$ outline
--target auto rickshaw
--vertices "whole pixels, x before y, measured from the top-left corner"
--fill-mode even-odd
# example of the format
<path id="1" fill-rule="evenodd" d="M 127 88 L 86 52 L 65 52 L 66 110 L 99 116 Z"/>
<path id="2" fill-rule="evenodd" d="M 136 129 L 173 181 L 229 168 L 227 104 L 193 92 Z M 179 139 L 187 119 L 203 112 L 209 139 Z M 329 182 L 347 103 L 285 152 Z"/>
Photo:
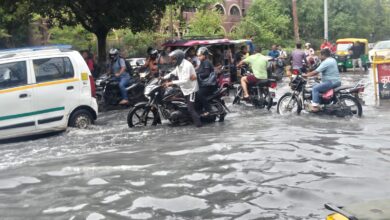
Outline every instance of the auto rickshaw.
<path id="1" fill-rule="evenodd" d="M 339 207 L 333 204 L 325 204 L 325 208 L 331 211 L 336 212 L 327 216 L 326 220 L 386 220 L 390 219 L 390 200 L 374 200 L 370 201 L 348 205 L 344 207 Z"/>
<path id="2" fill-rule="evenodd" d="M 337 46 L 336 48 L 336 52 L 334 57 L 337 61 L 340 73 L 341 72 L 346 72 L 348 68 L 353 68 L 353 65 L 350 52 L 350 48 L 352 47 L 355 42 L 360 42 L 358 43 L 364 44 L 364 50 L 362 56 L 361 54 L 362 66 L 363 66 L 365 70 L 367 70 L 369 66 L 368 51 L 368 40 L 366 39 L 352 38 L 346 38 L 344 39 L 338 39 L 336 42 Z"/>

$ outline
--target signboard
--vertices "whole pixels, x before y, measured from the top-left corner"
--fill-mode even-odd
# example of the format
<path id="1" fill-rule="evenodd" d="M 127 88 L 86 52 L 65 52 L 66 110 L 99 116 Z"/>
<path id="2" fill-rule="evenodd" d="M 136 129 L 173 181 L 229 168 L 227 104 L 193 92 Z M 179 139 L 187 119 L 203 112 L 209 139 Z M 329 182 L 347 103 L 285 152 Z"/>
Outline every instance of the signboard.
<path id="1" fill-rule="evenodd" d="M 390 99 L 390 63 L 384 63 L 380 64 L 377 64 L 377 70 L 378 82 L 379 98 L 382 99 Z"/>

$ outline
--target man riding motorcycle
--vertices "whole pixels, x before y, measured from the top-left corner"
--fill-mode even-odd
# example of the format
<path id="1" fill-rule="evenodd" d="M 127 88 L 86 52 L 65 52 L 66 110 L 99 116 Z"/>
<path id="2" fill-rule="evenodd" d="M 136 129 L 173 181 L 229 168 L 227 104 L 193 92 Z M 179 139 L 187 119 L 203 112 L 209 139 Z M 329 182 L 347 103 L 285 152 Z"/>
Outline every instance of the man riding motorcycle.
<path id="1" fill-rule="evenodd" d="M 237 66 L 237 67 L 241 67 L 244 63 L 249 64 L 253 71 L 253 75 L 248 75 L 241 78 L 241 87 L 242 85 L 244 95 L 243 100 L 249 101 L 248 100 L 250 99 L 248 91 L 248 85 L 255 85 L 261 80 L 267 79 L 268 77 L 267 71 L 268 59 L 267 57 L 261 54 L 261 48 L 257 48 L 255 54 L 248 57 L 241 61 Z"/>
<path id="2" fill-rule="evenodd" d="M 118 103 L 121 105 L 126 105 L 129 103 L 128 98 L 128 94 L 126 88 L 130 83 L 131 78 L 129 73 L 126 70 L 126 66 L 125 61 L 119 54 L 119 50 L 114 48 L 111 48 L 109 52 L 109 57 L 110 61 L 107 75 L 113 75 L 119 82 L 119 86 L 121 93 L 122 100 Z"/>
<path id="3" fill-rule="evenodd" d="M 312 112 L 317 112 L 321 109 L 319 108 L 320 102 L 320 94 L 334 88 L 341 86 L 341 81 L 339 72 L 337 62 L 332 56 L 331 58 L 331 53 L 330 49 L 326 48 L 321 50 L 321 54 L 320 58 L 322 61 L 319 67 L 315 70 L 306 74 L 302 74 L 303 77 L 309 77 L 317 75 L 322 72 L 322 83 L 319 84 L 313 87 L 312 92 L 312 109 L 311 107 Z"/>
<path id="4" fill-rule="evenodd" d="M 179 86 L 182 92 L 186 99 L 187 103 L 187 107 L 190 114 L 194 123 L 197 127 L 201 127 L 202 125 L 200 117 L 195 108 L 195 95 L 199 88 L 197 79 L 195 69 L 191 62 L 185 59 L 185 53 L 181 50 L 175 50 L 168 55 L 171 59 L 172 63 L 175 67 L 173 71 L 165 76 L 164 75 L 164 79 L 169 79 L 173 76 L 177 76 L 179 80 L 174 80 L 170 82 L 166 83 L 166 86 L 170 86 L 174 84 Z"/>

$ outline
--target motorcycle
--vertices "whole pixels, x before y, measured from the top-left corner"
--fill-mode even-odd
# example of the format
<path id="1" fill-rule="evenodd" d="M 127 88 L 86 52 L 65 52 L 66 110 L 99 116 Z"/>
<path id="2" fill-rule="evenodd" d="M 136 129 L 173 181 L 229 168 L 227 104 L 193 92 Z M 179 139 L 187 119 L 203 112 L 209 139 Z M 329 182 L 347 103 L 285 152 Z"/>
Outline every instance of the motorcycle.
<path id="1" fill-rule="evenodd" d="M 111 107 L 119 106 L 119 102 L 122 100 L 118 80 L 113 77 L 107 75 L 103 75 L 97 79 L 95 83 L 96 85 L 96 92 L 98 105 L 100 110 L 106 110 Z M 132 83 L 126 89 L 128 93 L 129 101 L 129 105 L 125 106 L 126 107 L 133 105 L 141 101 L 145 100 L 143 93 L 145 85 L 144 81 L 136 77 L 132 77 Z"/>
<path id="2" fill-rule="evenodd" d="M 158 124 L 162 124 L 161 117 L 170 121 L 171 125 L 178 125 L 193 122 L 187 108 L 186 101 L 180 89 L 181 88 L 174 87 L 164 88 L 161 79 L 155 79 L 146 86 L 144 94 L 150 100 L 147 102 L 139 102 L 129 111 L 127 119 L 128 125 L 129 127 L 148 126 L 150 125 L 155 126 Z M 213 94 L 207 98 L 207 99 L 211 106 L 211 111 L 208 116 L 201 117 L 202 122 L 213 122 L 217 120 L 223 122 L 225 117 L 229 111 L 224 102 L 221 98 L 226 91 L 226 88 L 220 88 Z"/>
<path id="3" fill-rule="evenodd" d="M 270 110 L 272 106 L 276 105 L 277 104 L 272 101 L 275 97 L 275 89 L 277 85 L 276 79 L 268 79 L 264 80 L 260 80 L 256 85 L 251 85 L 253 86 L 248 85 L 248 90 L 250 97 L 249 103 L 256 107 L 257 108 L 261 109 L 265 108 L 268 110 Z M 233 101 L 233 104 L 240 104 L 242 100 L 243 94 L 243 90 L 242 85 L 238 86 L 237 91 L 235 97 Z M 244 71 L 247 73 L 244 75 L 250 74 L 248 71 Z"/>
<path id="4" fill-rule="evenodd" d="M 359 100 L 355 96 L 360 93 L 364 92 L 365 85 L 360 81 L 354 86 L 341 86 L 327 91 L 320 96 L 321 100 L 320 103 L 323 107 L 320 112 L 330 115 L 335 115 L 339 117 L 353 116 L 360 117 L 362 116 L 362 106 Z M 285 94 L 279 99 L 277 106 L 277 112 L 282 115 L 287 115 L 293 113 L 300 114 L 303 109 L 310 111 L 309 107 L 312 99 L 312 92 L 313 82 L 302 77 L 302 73 L 298 70 L 293 70 L 293 75 L 297 75 L 290 81 L 290 87 L 292 91 Z"/>

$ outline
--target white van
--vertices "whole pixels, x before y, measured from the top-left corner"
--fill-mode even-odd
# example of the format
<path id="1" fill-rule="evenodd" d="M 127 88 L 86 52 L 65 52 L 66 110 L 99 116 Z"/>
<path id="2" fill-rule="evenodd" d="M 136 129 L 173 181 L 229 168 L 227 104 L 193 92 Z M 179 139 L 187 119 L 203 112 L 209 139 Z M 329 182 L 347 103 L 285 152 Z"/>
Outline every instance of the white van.
<path id="1" fill-rule="evenodd" d="M 22 49 L 13 49 L 0 51 L 0 139 L 4 139 L 62 130 L 64 130 L 69 126 L 85 128 L 96 120 L 98 112 L 95 90 L 95 84 L 87 65 L 78 51 L 70 50 L 70 46 L 49 46 L 47 47 L 38 47 Z"/>

